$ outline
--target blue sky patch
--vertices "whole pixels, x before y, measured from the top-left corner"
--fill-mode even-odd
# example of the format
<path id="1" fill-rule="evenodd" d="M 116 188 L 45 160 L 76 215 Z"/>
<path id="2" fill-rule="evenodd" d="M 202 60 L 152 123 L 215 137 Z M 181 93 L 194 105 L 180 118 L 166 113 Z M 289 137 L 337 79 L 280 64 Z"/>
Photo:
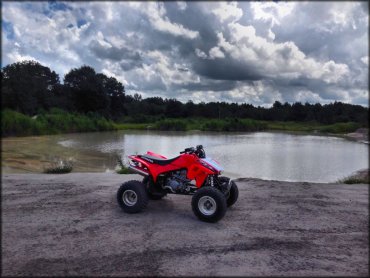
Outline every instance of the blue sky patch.
<path id="1" fill-rule="evenodd" d="M 4 32 L 5 32 L 7 39 L 11 40 L 14 39 L 15 35 L 14 36 L 14 31 L 12 23 L 4 21 L 2 21 L 2 27 Z"/>
<path id="2" fill-rule="evenodd" d="M 79 19 L 78 18 L 77 23 L 78 28 L 79 28 L 87 23 L 88 22 L 84 19 Z"/>
<path id="3" fill-rule="evenodd" d="M 65 3 L 57 1 L 48 1 L 48 6 L 50 10 L 55 11 L 61 10 L 64 11 L 68 10 L 72 10 L 73 9 L 65 4 Z"/>

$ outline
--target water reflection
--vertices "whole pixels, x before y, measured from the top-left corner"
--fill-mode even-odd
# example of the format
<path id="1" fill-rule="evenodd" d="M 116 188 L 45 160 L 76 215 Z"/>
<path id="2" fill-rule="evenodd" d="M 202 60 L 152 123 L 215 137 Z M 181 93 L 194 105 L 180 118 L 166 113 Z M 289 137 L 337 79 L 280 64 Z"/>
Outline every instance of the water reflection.
<path id="1" fill-rule="evenodd" d="M 90 133 L 49 136 L 49 140 L 42 139 L 36 143 L 40 146 L 34 155 L 42 157 L 42 149 L 47 153 L 64 153 L 74 156 L 76 160 L 75 171 L 113 171 L 116 165 L 116 158 L 119 154 L 125 159 L 129 154 L 144 153 L 149 150 L 162 154 L 170 158 L 178 155 L 180 151 L 187 147 L 202 144 L 206 151 L 207 155 L 212 157 L 221 163 L 226 170 L 225 174 L 235 177 L 251 177 L 282 180 L 299 181 L 327 182 L 336 180 L 350 174 L 359 169 L 368 167 L 368 145 L 334 137 L 265 132 L 251 133 L 214 133 L 192 132 L 119 131 L 115 132 Z M 8 172 L 13 170 L 8 167 Z M 12 150 L 16 152 L 14 145 Z M 27 149 L 26 144 L 22 147 Z"/>

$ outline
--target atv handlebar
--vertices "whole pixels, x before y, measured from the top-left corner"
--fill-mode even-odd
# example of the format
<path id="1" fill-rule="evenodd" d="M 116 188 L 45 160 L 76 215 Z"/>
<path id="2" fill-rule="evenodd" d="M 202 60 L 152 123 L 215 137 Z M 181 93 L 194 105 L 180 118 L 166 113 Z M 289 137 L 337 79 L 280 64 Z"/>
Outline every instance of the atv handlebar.
<path id="1" fill-rule="evenodd" d="M 198 145 L 197 144 L 196 149 L 193 147 L 185 148 L 185 150 L 180 152 L 180 154 L 187 153 L 191 154 L 194 153 L 200 158 L 205 158 L 206 156 L 205 157 L 205 152 L 202 145 Z"/>
<path id="2" fill-rule="evenodd" d="M 185 148 L 185 150 L 180 152 L 180 154 L 187 153 L 194 153 L 195 151 L 194 147 L 188 147 L 190 148 Z"/>

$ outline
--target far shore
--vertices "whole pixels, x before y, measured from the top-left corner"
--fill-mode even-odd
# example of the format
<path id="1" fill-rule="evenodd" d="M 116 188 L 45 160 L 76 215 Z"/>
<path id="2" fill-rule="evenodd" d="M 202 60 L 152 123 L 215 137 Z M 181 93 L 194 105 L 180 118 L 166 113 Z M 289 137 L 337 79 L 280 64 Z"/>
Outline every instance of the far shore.
<path id="1" fill-rule="evenodd" d="M 362 128 L 358 129 L 354 132 L 345 134 L 344 136 L 349 139 L 355 140 L 361 142 L 363 142 L 369 144 L 369 129 L 367 128 Z"/>

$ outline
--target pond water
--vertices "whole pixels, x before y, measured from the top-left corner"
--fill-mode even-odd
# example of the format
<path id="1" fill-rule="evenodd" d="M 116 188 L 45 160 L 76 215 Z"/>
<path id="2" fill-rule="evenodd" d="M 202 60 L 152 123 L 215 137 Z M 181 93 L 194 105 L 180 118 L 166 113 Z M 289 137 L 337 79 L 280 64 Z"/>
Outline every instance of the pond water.
<path id="1" fill-rule="evenodd" d="M 249 177 L 290 181 L 332 182 L 349 175 L 360 169 L 368 168 L 368 145 L 336 137 L 269 132 L 239 133 L 172 132 L 144 131 L 116 131 L 112 132 L 82 133 L 32 137 L 14 138 L 6 138 L 2 140 L 2 172 L 41 172 L 43 163 L 60 158 L 66 159 L 70 158 L 75 161 L 74 171 L 114 171 L 118 155 L 127 161 L 127 155 L 144 153 L 149 150 L 171 158 L 178 155 L 184 148 L 200 144 L 204 146 L 207 155 L 218 161 L 225 170 L 224 174 L 234 178 L 241 177 Z"/>

